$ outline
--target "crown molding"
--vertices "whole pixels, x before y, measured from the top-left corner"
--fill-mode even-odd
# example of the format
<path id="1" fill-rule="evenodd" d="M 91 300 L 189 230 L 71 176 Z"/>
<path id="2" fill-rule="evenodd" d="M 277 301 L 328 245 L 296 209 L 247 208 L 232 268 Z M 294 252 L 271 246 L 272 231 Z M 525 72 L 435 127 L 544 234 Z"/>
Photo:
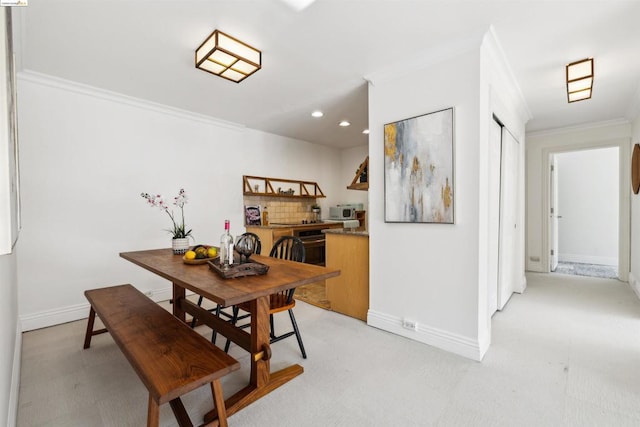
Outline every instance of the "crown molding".
<path id="1" fill-rule="evenodd" d="M 244 130 L 246 126 L 236 123 L 201 114 L 138 98 L 76 82 L 29 70 L 24 70 L 17 74 L 18 81 L 24 81 L 65 91 L 67 91 L 143 109 L 197 122 L 219 126 L 235 130 Z"/>
<path id="2" fill-rule="evenodd" d="M 483 38 L 483 46 L 491 60 L 492 68 L 497 74 L 499 81 L 508 89 L 512 102 L 513 107 L 517 109 L 516 113 L 521 122 L 525 123 L 533 118 L 525 97 L 522 92 L 520 85 L 513 72 L 509 62 L 500 42 L 494 27 L 491 25 Z"/>
<path id="3" fill-rule="evenodd" d="M 586 130 L 590 130 L 607 127 L 615 126 L 630 125 L 630 121 L 625 118 L 618 118 L 620 119 L 615 119 L 598 122 L 587 123 L 559 128 L 549 129 L 531 132 L 526 132 L 527 138 L 532 137 L 536 137 L 556 135 L 566 134 Z"/>

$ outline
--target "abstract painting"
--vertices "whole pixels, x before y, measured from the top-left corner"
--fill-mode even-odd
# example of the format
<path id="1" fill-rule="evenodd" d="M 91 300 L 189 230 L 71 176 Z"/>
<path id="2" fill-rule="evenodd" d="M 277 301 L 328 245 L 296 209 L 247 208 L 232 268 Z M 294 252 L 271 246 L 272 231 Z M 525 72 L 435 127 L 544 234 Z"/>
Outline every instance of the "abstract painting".
<path id="1" fill-rule="evenodd" d="M 439 223 L 454 224 L 453 163 L 453 108 L 442 110 L 384 125 L 385 214 L 385 222 Z"/>

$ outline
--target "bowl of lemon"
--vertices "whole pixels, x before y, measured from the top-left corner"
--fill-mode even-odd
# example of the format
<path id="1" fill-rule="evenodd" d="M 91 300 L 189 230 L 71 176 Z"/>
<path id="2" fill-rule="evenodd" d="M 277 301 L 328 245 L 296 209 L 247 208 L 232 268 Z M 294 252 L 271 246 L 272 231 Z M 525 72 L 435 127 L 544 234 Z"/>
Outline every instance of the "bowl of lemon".
<path id="1" fill-rule="evenodd" d="M 218 257 L 218 248 L 214 246 L 204 245 L 196 245 L 188 250 L 183 257 L 183 261 L 185 264 L 194 265 L 205 264 L 207 261 Z"/>

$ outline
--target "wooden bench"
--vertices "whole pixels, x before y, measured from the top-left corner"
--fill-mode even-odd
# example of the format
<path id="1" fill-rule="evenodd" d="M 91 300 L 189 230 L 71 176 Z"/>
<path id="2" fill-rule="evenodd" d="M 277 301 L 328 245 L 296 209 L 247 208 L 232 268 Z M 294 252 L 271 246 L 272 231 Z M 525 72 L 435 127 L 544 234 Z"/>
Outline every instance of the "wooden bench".
<path id="1" fill-rule="evenodd" d="M 92 336 L 108 331 L 129 361 L 149 392 L 147 426 L 159 426 L 159 405 L 169 402 L 180 426 L 193 426 L 179 397 L 210 382 L 220 426 L 227 426 L 226 413 L 220 378 L 240 367 L 239 363 L 143 294 L 130 284 L 116 286 L 85 291 L 85 295 L 91 305 L 84 345 L 85 349 L 90 347 Z M 96 313 L 105 325 L 105 329 L 93 331 Z"/>

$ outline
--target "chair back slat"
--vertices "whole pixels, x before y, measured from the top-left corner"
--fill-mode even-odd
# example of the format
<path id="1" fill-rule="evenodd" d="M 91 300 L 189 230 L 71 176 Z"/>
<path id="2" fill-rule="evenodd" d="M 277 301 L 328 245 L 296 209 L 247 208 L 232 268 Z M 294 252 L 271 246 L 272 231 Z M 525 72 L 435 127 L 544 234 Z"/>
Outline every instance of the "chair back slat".
<path id="1" fill-rule="evenodd" d="M 274 243 L 269 256 L 282 259 L 300 262 L 305 262 L 305 250 L 303 242 L 299 238 L 292 236 L 282 236 Z"/>
<path id="2" fill-rule="evenodd" d="M 299 238 L 292 236 L 282 236 L 274 243 L 269 256 L 282 259 L 299 262 L 305 262 L 305 250 L 303 242 Z M 295 287 L 289 290 L 280 293 L 287 296 L 287 303 L 291 303 L 295 291 Z"/>
<path id="3" fill-rule="evenodd" d="M 258 237 L 255 233 L 247 232 L 243 234 L 240 236 L 241 238 L 250 239 L 253 243 L 254 252 L 252 253 L 260 255 L 261 253 L 261 242 L 259 236 Z"/>

